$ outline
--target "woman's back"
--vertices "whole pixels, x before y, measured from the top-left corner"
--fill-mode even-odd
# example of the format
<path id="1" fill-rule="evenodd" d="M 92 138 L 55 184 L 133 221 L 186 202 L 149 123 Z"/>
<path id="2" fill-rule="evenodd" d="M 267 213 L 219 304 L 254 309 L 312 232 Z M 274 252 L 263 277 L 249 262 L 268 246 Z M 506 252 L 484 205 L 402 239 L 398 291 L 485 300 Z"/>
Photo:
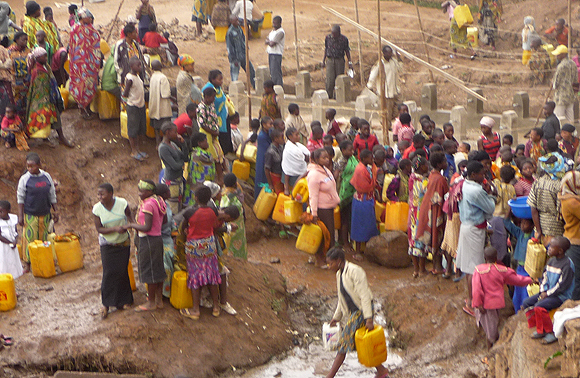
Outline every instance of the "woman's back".
<path id="1" fill-rule="evenodd" d="M 214 227 L 217 221 L 217 215 L 215 211 L 209 207 L 198 207 L 200 208 L 187 210 L 184 214 L 184 218 L 189 220 L 188 221 L 187 240 L 201 239 L 211 237 L 213 234 Z"/>

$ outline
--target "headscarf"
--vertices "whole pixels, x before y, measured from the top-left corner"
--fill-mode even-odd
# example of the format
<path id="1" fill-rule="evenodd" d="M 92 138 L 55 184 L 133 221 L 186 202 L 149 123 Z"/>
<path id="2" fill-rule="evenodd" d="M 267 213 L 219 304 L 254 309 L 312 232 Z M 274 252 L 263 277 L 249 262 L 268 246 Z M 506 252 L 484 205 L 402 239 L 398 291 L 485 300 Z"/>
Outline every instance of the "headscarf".
<path id="1" fill-rule="evenodd" d="M 94 17 L 90 11 L 86 8 L 83 7 L 79 9 L 78 8 L 77 15 L 79 19 L 90 18 L 94 18 Z"/>
<path id="2" fill-rule="evenodd" d="M 39 46 L 32 50 L 31 55 L 34 59 L 36 59 L 42 56 L 47 55 L 47 51 L 43 48 Z"/>
<path id="3" fill-rule="evenodd" d="M 529 33 L 535 33 L 535 21 L 533 17 L 529 16 L 528 16 L 524 18 L 524 25 L 523 32 L 524 38 L 527 42 L 528 38 Z"/>
<path id="4" fill-rule="evenodd" d="M 483 116 L 480 121 L 480 125 L 486 126 L 490 128 L 491 128 L 495 127 L 496 123 L 494 119 L 488 116 Z"/>
<path id="5" fill-rule="evenodd" d="M 129 15 L 127 18 L 126 22 L 128 23 L 137 24 L 138 22 L 138 21 L 134 15 Z"/>
<path id="6" fill-rule="evenodd" d="M 179 56 L 177 64 L 181 67 L 182 71 L 186 65 L 190 64 L 194 64 L 195 62 L 194 58 L 187 54 L 186 54 Z"/>
<path id="7" fill-rule="evenodd" d="M 566 173 L 563 178 L 561 182 L 561 188 L 558 197 L 561 200 L 572 198 L 580 200 L 580 172 L 573 170 Z"/>
<path id="8" fill-rule="evenodd" d="M 31 16 L 37 12 L 37 11 L 41 9 L 40 5 L 37 2 L 33 1 L 28 1 L 25 6 L 26 8 L 26 16 L 33 17 Z"/>
<path id="9" fill-rule="evenodd" d="M 138 188 L 142 190 L 146 190 L 154 192 L 155 190 L 155 185 L 151 183 L 147 182 L 143 180 L 140 180 L 138 184 Z"/>
<path id="10" fill-rule="evenodd" d="M 418 170 L 420 166 L 428 164 L 427 159 L 420 155 L 418 155 L 413 159 L 412 163 L 413 171 L 417 171 Z"/>
<path id="11" fill-rule="evenodd" d="M 553 153 L 549 153 L 539 158 L 538 161 L 540 169 L 550 176 L 551 180 L 557 180 L 561 179 L 564 175 L 566 171 L 566 167 L 564 159 L 559 153 L 555 152 Z"/>

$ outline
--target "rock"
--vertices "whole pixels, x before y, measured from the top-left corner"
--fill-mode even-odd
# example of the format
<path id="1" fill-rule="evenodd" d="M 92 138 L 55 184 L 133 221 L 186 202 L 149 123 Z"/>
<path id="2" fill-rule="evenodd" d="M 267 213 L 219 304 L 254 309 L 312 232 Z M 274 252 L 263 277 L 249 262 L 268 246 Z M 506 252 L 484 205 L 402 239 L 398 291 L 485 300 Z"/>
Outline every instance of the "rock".
<path id="1" fill-rule="evenodd" d="M 271 258 L 270 263 L 273 264 L 279 264 L 281 263 L 280 258 L 276 257 L 275 258 Z"/>
<path id="2" fill-rule="evenodd" d="M 378 236 L 371 238 L 369 242 L 366 244 L 365 255 L 371 261 L 383 266 L 390 268 L 407 268 L 412 262 L 411 258 L 408 254 L 408 242 L 407 235 L 400 231 L 388 231 Z"/>
<path id="3" fill-rule="evenodd" d="M 580 376 L 580 319 L 575 319 L 565 322 L 565 332 L 559 339 L 560 350 L 563 351 L 563 359 L 561 363 L 561 377 L 576 377 Z M 580 301 L 567 300 L 560 308 L 561 310 L 565 308 L 571 308 L 580 305 Z"/>
<path id="4" fill-rule="evenodd" d="M 246 217 L 245 221 L 246 233 L 246 238 L 248 243 L 254 243 L 259 241 L 262 237 L 266 237 L 270 236 L 270 229 L 261 221 L 257 219 L 251 207 L 244 203 L 244 209 Z"/>

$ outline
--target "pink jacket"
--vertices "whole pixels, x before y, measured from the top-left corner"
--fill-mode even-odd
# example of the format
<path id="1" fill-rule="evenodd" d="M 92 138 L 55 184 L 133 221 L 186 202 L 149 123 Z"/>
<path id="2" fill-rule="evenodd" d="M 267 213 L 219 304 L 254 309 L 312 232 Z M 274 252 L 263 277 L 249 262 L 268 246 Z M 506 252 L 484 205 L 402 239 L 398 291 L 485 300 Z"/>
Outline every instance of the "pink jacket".
<path id="1" fill-rule="evenodd" d="M 309 194 L 309 200 L 312 213 L 313 216 L 318 216 L 318 209 L 334 209 L 340 202 L 336 187 L 336 182 L 332 173 L 328 169 L 317 164 L 311 164 L 308 165 L 307 179 Z"/>
<path id="2" fill-rule="evenodd" d="M 513 269 L 501 265 L 485 263 L 476 266 L 473 276 L 472 283 L 472 307 L 475 308 L 483 305 L 483 308 L 491 310 L 505 308 L 504 291 L 504 285 L 508 284 L 516 286 L 526 286 L 532 283 L 532 278 L 518 275 Z"/>

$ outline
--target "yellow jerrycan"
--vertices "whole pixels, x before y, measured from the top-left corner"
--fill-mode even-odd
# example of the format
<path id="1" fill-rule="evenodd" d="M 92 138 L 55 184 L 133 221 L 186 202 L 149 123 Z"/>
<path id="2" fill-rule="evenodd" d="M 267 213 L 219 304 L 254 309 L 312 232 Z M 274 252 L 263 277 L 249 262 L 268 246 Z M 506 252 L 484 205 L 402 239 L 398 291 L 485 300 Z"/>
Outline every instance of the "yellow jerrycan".
<path id="1" fill-rule="evenodd" d="M 128 267 L 128 272 L 131 288 L 133 292 L 137 290 L 133 267 L 130 259 L 129 258 Z"/>
<path id="2" fill-rule="evenodd" d="M 214 28 L 215 32 L 215 41 L 218 42 L 225 42 L 226 40 L 226 36 L 228 28 L 227 26 L 219 26 Z"/>
<path id="3" fill-rule="evenodd" d="M 246 145 L 244 149 L 244 160 L 250 162 L 250 163 L 254 163 L 256 162 L 257 152 L 257 147 L 253 145 L 247 144 Z M 242 146 L 240 145 L 237 150 L 236 154 L 239 159 L 241 156 L 241 148 Z"/>
<path id="4" fill-rule="evenodd" d="M 539 279 L 542 275 L 546 261 L 546 249 L 540 241 L 532 237 L 528 242 L 525 263 L 524 268 L 531 278 Z"/>
<path id="5" fill-rule="evenodd" d="M 181 271 L 174 272 L 171 287 L 170 302 L 173 307 L 177 309 L 189 308 L 193 307 L 193 302 L 191 290 L 187 286 L 187 272 Z"/>
<path id="6" fill-rule="evenodd" d="M 296 242 L 296 247 L 297 249 L 310 254 L 315 254 L 317 252 L 323 237 L 321 228 L 317 225 L 313 224 L 304 224 L 301 229 Z"/>
<path id="7" fill-rule="evenodd" d="M 98 112 L 100 120 L 117 119 L 120 117 L 120 101 L 116 96 L 111 93 L 104 90 L 99 90 L 98 97 Z"/>
<path id="8" fill-rule="evenodd" d="M 55 276 L 56 273 L 53 256 L 53 251 L 51 242 L 45 242 L 37 240 L 29 244 L 28 249 L 29 247 L 30 261 L 32 274 L 36 277 L 49 278 Z"/>
<path id="9" fill-rule="evenodd" d="M 341 228 L 342 223 L 341 221 L 340 208 L 338 205 L 334 210 L 333 214 L 334 216 L 334 226 L 335 230 L 340 230 Z"/>
<path id="10" fill-rule="evenodd" d="M 78 238 L 74 236 L 70 237 L 71 241 L 57 241 L 62 238 L 57 235 L 55 243 L 55 250 L 59 267 L 63 273 L 79 269 L 83 267 L 83 257 L 80 245 Z"/>
<path id="11" fill-rule="evenodd" d="M 385 209 L 386 213 L 385 220 L 385 230 L 391 231 L 394 230 L 405 232 L 407 231 L 407 226 L 409 207 L 406 202 L 388 202 Z"/>
<path id="12" fill-rule="evenodd" d="M 284 212 L 285 220 L 287 224 L 298 223 L 300 222 L 300 218 L 303 212 L 303 208 L 301 203 L 293 200 L 288 200 L 284 202 Z"/>
<path id="13" fill-rule="evenodd" d="M 280 193 L 277 198 L 272 215 L 272 219 L 277 222 L 284 224 L 286 224 L 285 209 L 285 202 L 288 201 L 292 200 L 292 197 L 288 196 L 283 193 Z"/>
<path id="14" fill-rule="evenodd" d="M 63 85 L 62 84 L 59 88 L 60 93 L 63 100 L 64 108 L 67 109 L 69 105 L 69 89 Z"/>
<path id="15" fill-rule="evenodd" d="M 355 343 L 359 362 L 366 367 L 375 367 L 386 361 L 387 357 L 387 351 L 386 340 L 383 328 L 379 325 L 375 325 L 374 329 L 370 331 L 365 327 L 358 329 L 355 334 Z"/>
<path id="16" fill-rule="evenodd" d="M 380 223 L 381 221 L 381 217 L 386 208 L 386 205 L 375 200 L 375 217 L 376 221 Z"/>
<path id="17" fill-rule="evenodd" d="M 308 201 L 309 195 L 308 186 L 306 178 L 302 178 L 295 183 L 292 193 L 292 196 L 299 202 L 305 203 Z"/>
<path id="18" fill-rule="evenodd" d="M 16 307 L 17 300 L 14 281 L 12 274 L 3 273 L 5 274 L 0 274 L 0 311 L 9 311 Z"/>
<path id="19" fill-rule="evenodd" d="M 277 197 L 276 193 L 267 193 L 263 187 L 253 207 L 253 210 L 257 218 L 258 219 L 263 221 L 267 220 L 275 206 Z"/>
<path id="20" fill-rule="evenodd" d="M 245 181 L 249 179 L 250 175 L 250 163 L 246 161 L 234 160 L 232 167 L 232 173 L 240 180 L 241 180 Z"/>

